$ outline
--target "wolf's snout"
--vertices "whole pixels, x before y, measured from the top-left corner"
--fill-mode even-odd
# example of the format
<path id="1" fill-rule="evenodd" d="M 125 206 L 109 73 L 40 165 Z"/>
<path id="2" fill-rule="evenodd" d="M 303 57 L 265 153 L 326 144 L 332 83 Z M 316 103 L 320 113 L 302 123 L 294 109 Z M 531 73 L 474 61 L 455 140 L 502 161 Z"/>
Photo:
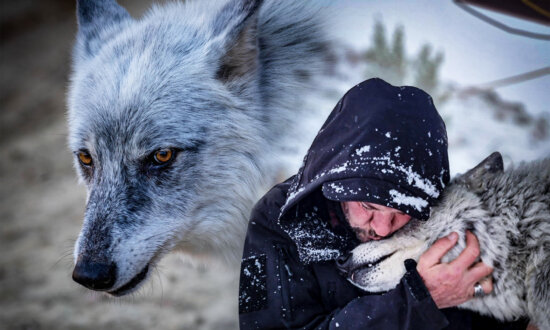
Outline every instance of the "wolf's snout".
<path id="1" fill-rule="evenodd" d="M 109 264 L 80 260 L 80 258 L 77 262 L 73 271 L 72 277 L 74 281 L 90 289 L 101 291 L 110 289 L 116 281 L 116 264 L 113 263 Z"/>
<path id="2" fill-rule="evenodd" d="M 353 255 L 350 251 L 350 253 L 339 256 L 336 260 L 336 264 L 338 268 L 341 273 L 346 274 L 350 271 L 352 256 Z"/>

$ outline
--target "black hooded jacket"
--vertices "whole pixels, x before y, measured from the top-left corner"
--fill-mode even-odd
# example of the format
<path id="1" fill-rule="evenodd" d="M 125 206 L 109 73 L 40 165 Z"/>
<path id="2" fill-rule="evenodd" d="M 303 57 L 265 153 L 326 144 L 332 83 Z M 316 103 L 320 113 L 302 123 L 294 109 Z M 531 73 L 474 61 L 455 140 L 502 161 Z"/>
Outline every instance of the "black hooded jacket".
<path id="1" fill-rule="evenodd" d="M 395 289 L 383 294 L 369 294 L 352 285 L 338 271 L 334 261 L 337 257 L 350 251 L 359 243 L 343 216 L 338 201 L 369 201 L 398 209 L 416 218 L 428 219 L 430 209 L 449 180 L 446 131 L 429 95 L 414 87 L 394 87 L 379 79 L 371 79 L 352 88 L 338 103 L 313 142 L 297 175 L 271 189 L 256 205 L 252 212 L 244 248 L 241 270 L 239 301 L 240 329 L 296 328 L 315 329 L 474 329 L 525 329 L 525 324 L 503 324 L 468 311 L 453 308 L 439 311 L 416 271 L 416 263 L 410 259 L 405 264 L 407 272 Z"/>

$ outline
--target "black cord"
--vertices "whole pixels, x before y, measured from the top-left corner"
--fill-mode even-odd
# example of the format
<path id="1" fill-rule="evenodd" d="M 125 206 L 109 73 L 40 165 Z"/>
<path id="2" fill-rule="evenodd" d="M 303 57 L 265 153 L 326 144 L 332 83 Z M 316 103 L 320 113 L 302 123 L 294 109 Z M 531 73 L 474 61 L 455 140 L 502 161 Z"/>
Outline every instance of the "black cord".
<path id="1" fill-rule="evenodd" d="M 460 0 L 453 0 L 454 3 L 460 8 L 472 15 L 482 20 L 487 23 L 505 31 L 509 33 L 531 38 L 538 39 L 546 40 L 550 40 L 550 35 L 537 33 L 532 32 L 513 28 L 508 26 L 489 17 L 476 10 L 469 6 L 465 4 Z"/>
<path id="2" fill-rule="evenodd" d="M 538 78 L 543 76 L 550 75 L 550 66 L 528 72 L 509 77 L 482 84 L 475 87 L 486 89 L 488 88 L 493 89 L 511 85 Z"/>

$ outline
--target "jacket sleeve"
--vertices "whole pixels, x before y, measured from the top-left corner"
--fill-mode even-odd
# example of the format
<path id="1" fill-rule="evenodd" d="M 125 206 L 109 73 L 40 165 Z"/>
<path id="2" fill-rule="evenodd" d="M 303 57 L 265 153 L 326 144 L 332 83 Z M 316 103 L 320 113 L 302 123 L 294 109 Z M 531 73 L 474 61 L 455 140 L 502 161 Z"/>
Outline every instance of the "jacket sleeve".
<path id="1" fill-rule="evenodd" d="M 407 273 L 395 289 L 381 295 L 350 296 L 350 299 L 337 308 L 327 309 L 327 304 L 321 297 L 319 279 L 310 266 L 304 265 L 297 260 L 295 245 L 276 223 L 280 206 L 277 195 L 282 193 L 271 190 L 256 206 L 252 213 L 244 248 L 239 291 L 239 320 L 241 329 L 265 329 L 288 328 L 322 329 L 441 329 L 447 325 L 447 320 L 435 305 L 416 270 L 416 263 L 412 260 L 406 261 Z"/>
<path id="2" fill-rule="evenodd" d="M 407 271 L 401 281 L 396 288 L 380 295 L 367 295 L 356 298 L 340 309 L 334 310 L 327 315 L 322 315 L 312 321 L 306 328 L 335 329 L 339 328 L 350 329 L 442 329 L 448 325 L 447 319 L 437 308 L 416 270 L 416 261 L 408 259 L 405 263 Z"/>

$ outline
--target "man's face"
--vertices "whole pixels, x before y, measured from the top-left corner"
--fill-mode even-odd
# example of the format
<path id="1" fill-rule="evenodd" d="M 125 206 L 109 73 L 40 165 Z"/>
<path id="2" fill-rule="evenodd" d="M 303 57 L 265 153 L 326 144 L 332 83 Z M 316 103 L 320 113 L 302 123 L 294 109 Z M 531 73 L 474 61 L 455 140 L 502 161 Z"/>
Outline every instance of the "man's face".
<path id="1" fill-rule="evenodd" d="M 365 242 L 371 240 L 379 240 L 390 235 L 405 225 L 412 217 L 398 210 L 381 205 L 367 202 L 341 202 L 341 206 L 348 222 L 361 242 Z"/>

